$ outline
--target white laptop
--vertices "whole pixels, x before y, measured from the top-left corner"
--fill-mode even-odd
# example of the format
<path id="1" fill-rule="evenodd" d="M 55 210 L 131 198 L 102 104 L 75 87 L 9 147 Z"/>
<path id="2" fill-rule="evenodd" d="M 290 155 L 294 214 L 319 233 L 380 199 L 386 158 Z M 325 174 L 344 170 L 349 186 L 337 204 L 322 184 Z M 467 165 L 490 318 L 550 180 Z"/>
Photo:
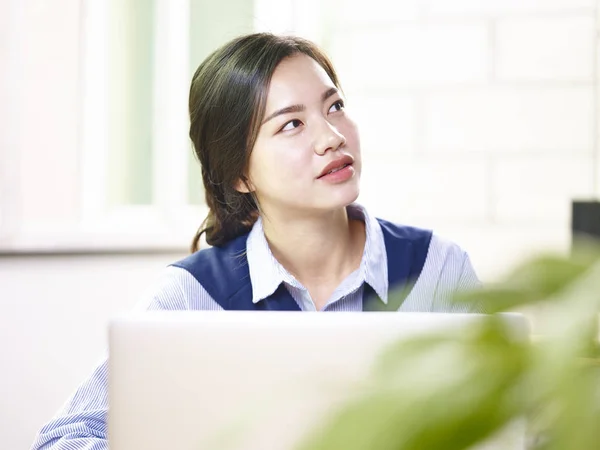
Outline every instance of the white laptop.
<path id="1" fill-rule="evenodd" d="M 190 311 L 184 312 L 147 312 L 114 320 L 110 327 L 109 394 L 109 443 L 111 450 L 168 450 L 283 450 L 292 449 L 340 406 L 354 395 L 381 352 L 390 342 L 424 333 L 472 326 L 486 316 L 471 314 L 407 313 L 372 312 L 365 313 L 257 312 Z M 527 321 L 520 314 L 503 315 L 518 339 L 526 339 L 528 335 Z M 519 438 L 492 448 L 512 449 L 523 448 Z"/>

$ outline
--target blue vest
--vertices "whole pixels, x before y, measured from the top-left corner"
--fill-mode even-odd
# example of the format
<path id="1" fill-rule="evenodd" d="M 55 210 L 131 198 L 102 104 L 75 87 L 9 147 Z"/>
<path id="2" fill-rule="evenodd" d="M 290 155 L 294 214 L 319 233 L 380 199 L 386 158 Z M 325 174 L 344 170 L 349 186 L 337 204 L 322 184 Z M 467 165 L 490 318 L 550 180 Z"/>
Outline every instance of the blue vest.
<path id="1" fill-rule="evenodd" d="M 220 247 L 211 247 L 194 253 L 173 265 L 189 272 L 204 288 L 213 299 L 225 310 L 277 310 L 300 311 L 299 306 L 282 283 L 272 295 L 256 303 L 252 303 L 252 290 L 246 253 L 246 244 L 248 232 Z M 363 310 L 397 310 L 423 269 L 432 235 L 432 231 L 406 226 L 400 226 L 378 218 L 383 232 L 388 266 L 389 297 L 387 306 L 379 301 L 374 291 L 368 284 L 364 284 Z"/>

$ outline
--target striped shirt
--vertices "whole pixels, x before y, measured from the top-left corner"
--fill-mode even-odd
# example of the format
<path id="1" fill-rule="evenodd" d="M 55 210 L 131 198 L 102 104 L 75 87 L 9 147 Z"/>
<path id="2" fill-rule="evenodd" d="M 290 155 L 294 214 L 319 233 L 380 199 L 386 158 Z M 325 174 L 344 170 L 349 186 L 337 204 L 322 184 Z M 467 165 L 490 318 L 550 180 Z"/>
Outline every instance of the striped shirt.
<path id="1" fill-rule="evenodd" d="M 105 359 L 76 391 L 56 417 L 40 430 L 31 449 L 72 450 L 76 449 L 97 450 L 108 448 L 106 419 L 108 407 L 107 390 L 107 363 Z M 467 253 L 457 245 L 433 234 L 423 269 L 408 295 L 398 309 L 402 312 L 476 312 L 466 306 L 460 307 L 451 303 L 451 295 L 458 290 L 470 290 L 480 285 Z M 348 206 L 348 217 L 365 221 L 366 238 L 364 250 L 359 268 L 352 273 L 336 288 L 322 310 L 327 311 L 361 311 L 363 307 L 363 287 L 366 282 L 371 286 L 382 302 L 388 303 L 388 267 L 383 233 L 377 219 L 369 215 L 365 208 L 357 204 Z M 261 218 L 251 230 L 247 240 L 247 258 L 254 304 L 268 297 L 283 283 L 302 311 L 315 311 L 316 307 L 307 289 L 278 262 L 271 252 L 264 233 Z M 190 273 L 181 268 L 171 266 L 166 268 L 156 287 L 136 306 L 136 310 L 218 310 L 223 309 Z"/>

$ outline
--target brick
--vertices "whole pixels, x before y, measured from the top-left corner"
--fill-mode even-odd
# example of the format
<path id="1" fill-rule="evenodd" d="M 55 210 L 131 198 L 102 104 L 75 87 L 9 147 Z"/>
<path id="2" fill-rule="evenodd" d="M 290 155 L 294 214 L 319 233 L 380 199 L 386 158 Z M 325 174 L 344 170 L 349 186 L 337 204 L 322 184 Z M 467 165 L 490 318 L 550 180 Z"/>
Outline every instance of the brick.
<path id="1" fill-rule="evenodd" d="M 463 151 L 516 152 L 520 151 L 591 152 L 593 147 L 594 113 L 593 86 L 573 87 L 559 88 L 534 87 L 478 88 L 452 92 L 433 92 L 426 98 L 424 108 L 425 119 L 424 128 L 425 150 L 430 151 Z"/>
<path id="2" fill-rule="evenodd" d="M 594 192 L 593 179 L 594 175 L 593 156 L 589 155 L 553 156 L 544 155 L 527 157 L 506 157 L 499 160 L 494 164 L 492 172 L 493 197 L 495 201 L 495 219 L 500 222 L 511 222 L 527 223 L 552 222 L 566 224 L 570 224 L 571 202 L 573 198 L 588 198 Z"/>
<path id="3" fill-rule="evenodd" d="M 287 0 L 289 7 L 289 11 L 287 11 L 287 18 L 293 25 L 293 34 L 295 34 L 311 40 L 319 45 L 323 45 L 323 41 L 329 30 L 329 28 L 326 23 L 327 17 L 325 10 L 327 3 L 317 0 L 302 0 L 302 7 L 297 7 L 298 3 L 294 0 Z M 276 11 L 281 10 L 281 0 L 275 0 L 274 4 L 268 9 Z M 241 0 L 242 5 L 246 0 Z"/>
<path id="4" fill-rule="evenodd" d="M 336 11 L 336 19 L 333 25 L 340 28 L 349 26 L 360 25 L 369 25 L 385 23 L 396 23 L 404 21 L 418 20 L 422 2 L 421 0 L 398 0 L 394 1 L 384 0 L 369 0 L 368 7 L 362 2 L 358 2 L 342 0 L 334 0 L 332 6 Z"/>
<path id="5" fill-rule="evenodd" d="M 361 146 L 364 153 L 380 155 L 394 155 L 400 152 L 413 152 L 415 148 L 415 100 L 410 96 L 397 96 L 391 95 L 385 97 L 373 95 L 369 96 L 348 96 L 347 109 L 348 113 L 356 122 L 359 127 L 361 139 Z"/>
<path id="6" fill-rule="evenodd" d="M 258 32 L 267 31 L 275 33 L 290 33 L 293 29 L 293 3 L 289 0 L 255 0 L 254 5 L 254 29 Z"/>
<path id="7" fill-rule="evenodd" d="M 595 6 L 595 0 L 454 0 L 450 1 L 446 0 L 425 0 L 428 13 L 435 16 L 440 15 L 448 16 L 465 15 L 482 15 L 486 16 L 503 14 L 522 13 L 558 12 L 585 9 L 593 10 Z"/>
<path id="8" fill-rule="evenodd" d="M 382 27 L 359 31 L 334 33 L 329 50 L 344 82 L 353 88 L 369 87 L 378 89 L 395 88 L 402 86 L 424 86 L 435 84 L 474 82 L 485 80 L 488 74 L 489 58 L 488 32 L 485 24 L 443 24 L 434 26 L 414 25 L 404 25 L 393 27 Z"/>
<path id="9" fill-rule="evenodd" d="M 500 21 L 496 28 L 496 76 L 502 80 L 561 80 L 592 81 L 594 70 L 595 23 L 593 15 L 579 17 L 551 18 L 515 19 Z"/>
<path id="10" fill-rule="evenodd" d="M 465 222 L 472 221 L 483 221 L 486 215 L 488 194 L 487 190 L 485 163 L 484 158 L 468 158 L 458 161 L 454 158 L 442 157 L 425 158 L 405 155 L 385 158 L 372 157 L 365 153 L 363 167 L 361 201 L 376 213 L 380 213 L 385 217 L 402 222 L 424 221 L 434 219 Z"/>

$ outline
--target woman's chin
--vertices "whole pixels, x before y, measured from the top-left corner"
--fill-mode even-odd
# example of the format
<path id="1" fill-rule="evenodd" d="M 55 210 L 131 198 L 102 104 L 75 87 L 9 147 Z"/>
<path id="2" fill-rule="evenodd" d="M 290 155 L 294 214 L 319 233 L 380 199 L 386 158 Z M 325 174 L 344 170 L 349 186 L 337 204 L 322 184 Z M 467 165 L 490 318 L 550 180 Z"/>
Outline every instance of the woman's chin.
<path id="1" fill-rule="evenodd" d="M 337 192 L 329 198 L 330 208 L 334 209 L 348 206 L 357 200 L 359 196 L 360 190 L 357 185 L 354 189 L 347 189 L 341 190 Z"/>

